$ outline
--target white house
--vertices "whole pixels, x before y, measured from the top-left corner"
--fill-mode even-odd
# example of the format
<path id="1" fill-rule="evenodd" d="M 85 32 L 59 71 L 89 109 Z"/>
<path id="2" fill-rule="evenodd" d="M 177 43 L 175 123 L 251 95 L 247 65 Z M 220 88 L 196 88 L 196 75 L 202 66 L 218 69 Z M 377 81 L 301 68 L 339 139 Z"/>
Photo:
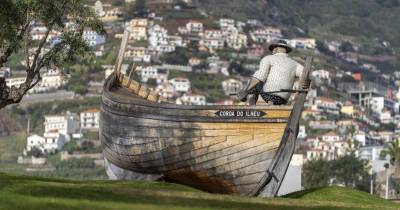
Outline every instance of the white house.
<path id="1" fill-rule="evenodd" d="M 29 152 L 35 147 L 40 150 L 44 153 L 46 154 L 52 152 L 61 150 L 64 145 L 67 141 L 64 135 L 56 132 L 51 132 L 53 133 L 45 133 L 44 137 L 35 134 L 28 137 L 27 140 L 27 144 L 26 151 Z"/>
<path id="2" fill-rule="evenodd" d="M 83 39 L 88 45 L 92 47 L 95 46 L 102 44 L 104 44 L 106 40 L 104 35 L 101 35 L 94 31 L 90 30 L 85 30 L 82 35 Z"/>
<path id="3" fill-rule="evenodd" d="M 203 23 L 198 21 L 192 21 L 194 20 L 190 21 L 186 24 L 186 28 L 189 33 L 199 33 L 203 31 Z"/>
<path id="4" fill-rule="evenodd" d="M 228 37 L 227 41 L 227 45 L 232 48 L 238 50 L 247 47 L 247 35 L 245 34 L 238 33 L 236 34 L 232 34 L 232 35 Z"/>
<path id="5" fill-rule="evenodd" d="M 160 45 L 168 45 L 168 31 L 164 28 L 157 24 L 155 25 L 154 25 L 148 30 L 149 36 L 149 42 L 150 46 L 156 47 Z"/>
<path id="6" fill-rule="evenodd" d="M 50 133 L 56 131 L 59 133 L 66 135 L 71 135 L 75 133 L 76 133 L 79 128 L 79 120 L 77 115 L 72 113 L 67 112 L 65 115 L 46 115 L 45 118 L 44 127 L 45 133 Z"/>
<path id="7" fill-rule="evenodd" d="M 222 86 L 224 91 L 227 96 L 231 96 L 231 94 L 235 94 L 239 92 L 243 87 L 243 83 L 239 80 L 232 78 L 225 80 L 222 82 Z"/>
<path id="8" fill-rule="evenodd" d="M 302 49 L 315 49 L 316 47 L 316 40 L 312 38 L 293 38 L 295 39 L 288 40 L 288 44 L 293 47 L 295 48 Z"/>
<path id="9" fill-rule="evenodd" d="M 157 83 L 158 84 L 163 83 L 168 81 L 168 79 L 169 71 L 162 69 L 157 68 L 153 66 L 148 66 L 146 67 L 141 69 L 140 72 L 141 77 L 141 81 L 146 83 L 150 79 L 155 79 Z"/>
<path id="10" fill-rule="evenodd" d="M 336 132 L 331 131 L 327 133 L 326 133 L 321 136 L 321 140 L 325 142 L 337 142 L 341 140 L 340 136 L 335 133 Z"/>
<path id="11" fill-rule="evenodd" d="M 177 99 L 176 104 L 194 105 L 206 105 L 206 97 L 203 95 L 191 93 L 187 94 L 185 94 L 181 97 Z"/>
<path id="12" fill-rule="evenodd" d="M 101 17 L 103 17 L 105 14 L 102 2 L 98 0 L 98 1 L 95 2 L 94 9 L 96 16 Z"/>
<path id="13" fill-rule="evenodd" d="M 299 127 L 298 138 L 302 138 L 303 139 L 307 137 L 306 128 L 304 125 L 300 125 Z"/>
<path id="14" fill-rule="evenodd" d="M 100 111 L 99 109 L 89 109 L 80 113 L 80 123 L 81 129 L 84 129 L 95 130 L 99 129 L 99 125 Z"/>
<path id="15" fill-rule="evenodd" d="M 14 86 L 18 87 L 25 82 L 26 78 L 24 77 L 16 77 L 14 78 L 7 78 L 5 79 L 6 83 L 7 86 L 10 87 Z"/>
<path id="16" fill-rule="evenodd" d="M 331 75 L 329 71 L 322 69 L 318 70 L 316 70 L 312 72 L 311 73 L 311 77 L 317 79 L 321 81 L 326 81 L 328 84 L 331 83 Z"/>
<path id="17" fill-rule="evenodd" d="M 42 79 L 41 80 L 32 90 L 32 92 L 43 92 L 51 90 L 57 89 L 66 84 L 67 82 L 66 78 L 65 78 L 60 69 L 48 69 L 47 72 L 42 75 Z"/>
<path id="18" fill-rule="evenodd" d="M 261 43 L 270 43 L 277 40 L 282 39 L 282 37 L 283 37 L 280 29 L 279 28 L 265 27 L 264 28 L 260 28 L 252 31 L 250 33 L 250 37 L 254 42 Z"/>
<path id="19" fill-rule="evenodd" d="M 235 21 L 234 19 L 230 19 L 222 18 L 224 19 L 220 19 L 219 22 L 218 20 L 220 28 L 223 30 L 228 28 L 235 27 Z"/>
<path id="20" fill-rule="evenodd" d="M 151 56 L 148 49 L 144 47 L 138 47 L 128 46 L 124 54 L 124 57 L 131 60 L 138 62 L 144 62 L 149 63 L 151 60 Z"/>
<path id="21" fill-rule="evenodd" d="M 148 20 L 144 18 L 135 18 L 125 24 L 125 28 L 130 32 L 130 34 L 129 38 L 135 40 L 147 40 L 147 34 Z"/>
<path id="22" fill-rule="evenodd" d="M 370 106 L 373 111 L 377 113 L 381 113 L 383 111 L 384 107 L 384 101 L 385 101 L 384 97 L 372 97 L 372 99 L 370 101 Z"/>
<path id="23" fill-rule="evenodd" d="M 167 82 L 166 83 L 162 83 L 158 85 L 157 86 L 155 90 L 160 96 L 166 99 L 168 99 L 172 98 L 175 94 L 176 93 L 174 87 L 171 83 Z"/>
<path id="24" fill-rule="evenodd" d="M 181 77 L 177 77 L 170 80 L 169 81 L 172 85 L 173 86 L 175 91 L 178 92 L 183 92 L 185 93 L 189 91 L 191 87 L 191 84 L 189 79 Z"/>
<path id="25" fill-rule="evenodd" d="M 199 45 L 207 48 L 213 50 L 219 49 L 223 49 L 224 47 L 225 42 L 224 39 L 220 38 L 204 38 L 200 40 Z"/>

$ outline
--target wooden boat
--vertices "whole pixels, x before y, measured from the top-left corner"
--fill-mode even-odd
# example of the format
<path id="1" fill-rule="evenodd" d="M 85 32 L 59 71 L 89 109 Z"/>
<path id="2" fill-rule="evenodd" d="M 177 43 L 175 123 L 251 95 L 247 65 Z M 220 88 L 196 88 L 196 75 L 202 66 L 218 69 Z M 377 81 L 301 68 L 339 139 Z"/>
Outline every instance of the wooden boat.
<path id="1" fill-rule="evenodd" d="M 156 177 L 162 176 L 164 180 L 190 186 L 213 193 L 236 194 L 251 196 L 275 196 L 278 192 L 295 148 L 298 127 L 298 123 L 306 96 L 306 91 L 298 93 L 293 106 L 198 106 L 178 105 L 160 102 L 160 97 L 145 87 L 125 76 L 116 72 L 107 79 L 103 90 L 100 125 L 100 135 L 105 159 L 114 167 L 141 174 Z M 312 60 L 308 57 L 302 79 L 308 78 Z"/>

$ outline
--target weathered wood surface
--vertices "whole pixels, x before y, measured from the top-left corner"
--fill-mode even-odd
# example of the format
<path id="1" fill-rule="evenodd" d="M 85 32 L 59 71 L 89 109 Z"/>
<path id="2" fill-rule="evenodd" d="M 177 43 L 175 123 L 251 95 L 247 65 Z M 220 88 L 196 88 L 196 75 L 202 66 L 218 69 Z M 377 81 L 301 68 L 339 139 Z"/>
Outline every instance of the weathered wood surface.
<path id="1" fill-rule="evenodd" d="M 149 89 L 123 76 L 117 78 L 113 74 L 106 82 L 103 93 L 100 122 L 100 137 L 102 142 L 104 157 L 115 167 L 141 174 L 140 177 L 155 177 L 162 174 L 166 180 L 183 184 L 216 193 L 231 193 L 245 195 L 254 195 L 261 192 L 266 193 L 269 183 L 265 182 L 269 174 L 266 169 L 281 170 L 280 175 L 285 173 L 288 165 L 284 162 L 291 159 L 290 144 L 280 142 L 285 138 L 293 138 L 288 133 L 287 123 L 294 124 L 298 121 L 297 113 L 292 113 L 292 106 L 183 106 L 165 103 L 158 103 L 163 100 Z M 222 117 L 215 114 L 222 110 L 260 111 L 267 114 L 257 117 Z M 282 165 L 276 162 L 282 159 L 278 154 L 287 153 L 287 157 Z M 121 82 L 117 85 L 113 82 L 117 80 Z M 276 183 L 274 189 L 281 184 Z M 298 97 L 296 104 L 301 102 Z"/>

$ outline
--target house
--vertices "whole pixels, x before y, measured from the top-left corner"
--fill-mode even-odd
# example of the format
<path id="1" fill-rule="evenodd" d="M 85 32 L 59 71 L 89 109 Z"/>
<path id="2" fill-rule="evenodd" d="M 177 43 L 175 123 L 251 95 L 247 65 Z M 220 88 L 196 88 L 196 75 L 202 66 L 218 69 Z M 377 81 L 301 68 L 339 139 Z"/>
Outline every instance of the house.
<path id="1" fill-rule="evenodd" d="M 128 46 L 124 54 L 124 57 L 131 60 L 138 62 L 144 62 L 149 63 L 151 60 L 151 56 L 148 49 L 144 47 L 138 47 Z"/>
<path id="2" fill-rule="evenodd" d="M 230 19 L 222 18 L 221 20 L 220 18 L 218 22 L 221 29 L 224 30 L 228 28 L 236 27 L 235 26 L 235 21 L 234 19 Z"/>
<path id="3" fill-rule="evenodd" d="M 137 19 L 133 19 L 125 24 L 125 28 L 130 32 L 130 34 L 129 38 L 132 40 L 147 40 L 147 32 L 148 20 L 143 18 L 139 18 Z"/>
<path id="4" fill-rule="evenodd" d="M 56 68 L 57 69 L 48 69 L 47 72 L 42 75 L 42 79 L 41 80 L 31 91 L 32 92 L 38 93 L 39 92 L 44 92 L 57 89 L 66 84 L 67 82 L 66 78 L 65 78 L 60 69 Z"/>
<path id="5" fill-rule="evenodd" d="M 205 30 L 203 34 L 201 35 L 205 38 L 216 38 L 218 39 L 223 38 L 224 35 L 223 31 L 219 30 Z"/>
<path id="6" fill-rule="evenodd" d="M 77 115 L 72 113 L 67 112 L 66 114 L 62 115 L 45 115 L 44 130 L 45 133 L 50 133 L 56 131 L 59 133 L 66 135 L 71 135 L 77 132 L 79 128 L 79 119 Z"/>
<path id="7" fill-rule="evenodd" d="M 322 69 L 314 71 L 311 72 L 311 76 L 313 79 L 318 81 L 319 82 L 327 82 L 325 83 L 330 84 L 331 82 L 331 76 L 329 71 Z"/>
<path id="8" fill-rule="evenodd" d="M 291 47 L 299 49 L 315 49 L 316 47 L 316 40 L 312 38 L 293 38 L 295 39 L 288 40 L 288 43 Z"/>
<path id="9" fill-rule="evenodd" d="M 225 42 L 224 41 L 222 38 L 204 38 L 200 40 L 199 45 L 201 47 L 205 47 L 211 50 L 223 49 L 224 47 Z"/>
<path id="10" fill-rule="evenodd" d="M 141 69 L 140 72 L 141 77 L 141 81 L 147 83 L 149 79 L 152 79 L 156 80 L 157 85 L 158 84 L 167 82 L 168 80 L 169 71 L 163 69 L 157 68 L 153 66 L 148 66 L 146 67 Z"/>
<path id="11" fill-rule="evenodd" d="M 176 35 L 168 35 L 167 40 L 170 45 L 177 47 L 186 47 L 187 45 L 187 43 L 185 43 L 183 37 Z"/>
<path id="12" fill-rule="evenodd" d="M 98 0 L 97 2 L 96 0 L 94 7 L 94 11 L 96 15 L 96 16 L 101 17 L 105 16 L 105 14 L 102 2 Z"/>
<path id="13" fill-rule="evenodd" d="M 160 45 L 165 45 L 169 44 L 168 41 L 168 31 L 164 28 L 157 24 L 150 28 L 148 32 L 149 34 L 149 42 L 150 46 L 156 47 Z"/>
<path id="14" fill-rule="evenodd" d="M 247 36 L 248 35 L 239 33 L 237 34 L 233 34 L 227 39 L 227 43 L 228 47 L 230 47 L 234 49 L 239 50 L 243 48 L 247 47 Z"/>
<path id="15" fill-rule="evenodd" d="M 203 23 L 198 21 L 190 20 L 192 21 L 190 21 L 186 24 L 186 28 L 189 33 L 199 33 L 203 31 Z"/>
<path id="16" fill-rule="evenodd" d="M 206 105 L 206 97 L 203 95 L 191 93 L 187 94 L 185 94 L 181 97 L 177 99 L 176 104 L 194 105 Z"/>
<path id="17" fill-rule="evenodd" d="M 381 151 L 385 148 L 382 146 L 367 146 L 359 148 L 359 151 L 358 155 L 360 159 L 369 161 L 371 168 L 372 171 L 375 172 L 380 172 L 385 170 L 385 169 L 384 165 L 389 162 L 388 159 L 388 157 L 386 157 L 382 159 L 380 153 L 381 155 Z"/>
<path id="18" fill-rule="evenodd" d="M 159 94 L 162 97 L 166 99 L 170 99 L 174 97 L 176 93 L 175 90 L 174 86 L 170 83 L 169 82 L 165 82 L 158 85 L 157 86 L 155 90 L 155 92 Z"/>
<path id="19" fill-rule="evenodd" d="M 17 77 L 13 78 L 6 78 L 6 80 L 5 78 L 6 84 L 8 87 L 12 87 L 13 86 L 18 87 L 25 82 L 26 78 L 27 77 Z"/>
<path id="20" fill-rule="evenodd" d="M 85 42 L 91 47 L 99 45 L 104 44 L 106 40 L 104 35 L 101 35 L 94 31 L 90 30 L 84 30 L 83 33 L 82 37 Z"/>
<path id="21" fill-rule="evenodd" d="M 333 142 L 317 141 L 315 145 L 307 150 L 306 153 L 307 160 L 310 160 L 322 158 L 329 160 L 333 160 L 348 153 L 350 147 L 346 141 L 337 141 Z"/>
<path id="22" fill-rule="evenodd" d="M 188 62 L 190 66 L 195 66 L 201 64 L 202 60 L 200 58 L 196 57 L 191 57 Z"/>
<path id="23" fill-rule="evenodd" d="M 322 141 L 327 142 L 337 142 L 341 140 L 340 136 L 335 133 L 336 132 L 331 131 L 329 132 L 328 132 L 322 135 L 321 137 Z"/>
<path id="24" fill-rule="evenodd" d="M 189 91 L 191 87 L 191 84 L 189 79 L 182 77 L 177 77 L 170 80 L 169 81 L 172 85 L 173 86 L 175 91 L 177 92 L 181 92 L 185 93 Z"/>
<path id="25" fill-rule="evenodd" d="M 309 121 L 309 126 L 311 129 L 320 130 L 333 130 L 337 128 L 335 121 L 325 120 L 320 120 L 316 121 L 312 120 L 314 121 Z"/>
<path id="26" fill-rule="evenodd" d="M 325 97 L 317 97 L 315 100 L 314 104 L 311 109 L 318 110 L 332 114 L 339 114 L 340 107 L 340 103 L 338 101 Z"/>
<path id="27" fill-rule="evenodd" d="M 250 33 L 250 37 L 254 42 L 259 43 L 270 43 L 283 38 L 282 33 L 280 29 L 279 28 L 267 27 L 263 27 L 265 28 L 261 28 L 251 31 Z"/>
<path id="28" fill-rule="evenodd" d="M 351 101 L 347 101 L 345 102 L 344 102 L 340 110 L 341 113 L 349 116 L 354 116 L 352 115 L 356 112 L 355 111 L 354 107 Z"/>
<path id="29" fill-rule="evenodd" d="M 298 138 L 303 139 L 307 137 L 306 128 L 304 125 L 300 125 L 299 127 Z"/>
<path id="30" fill-rule="evenodd" d="M 89 109 L 84 111 L 80 113 L 80 123 L 81 129 L 87 130 L 85 129 L 94 130 L 98 130 L 99 128 L 99 126 L 100 110 L 96 108 L 94 109 Z"/>
<path id="31" fill-rule="evenodd" d="M 47 133 L 42 137 L 36 134 L 32 135 L 27 138 L 27 142 L 26 151 L 28 152 L 32 151 L 33 147 L 39 149 L 42 153 L 46 154 L 57 151 L 61 150 L 64 145 L 67 141 L 64 135 L 61 134 L 56 132 L 50 132 L 52 133 Z"/>
<path id="32" fill-rule="evenodd" d="M 235 94 L 239 92 L 243 87 L 243 83 L 239 80 L 232 78 L 225 80 L 222 82 L 222 86 L 224 91 L 227 96 L 232 96 L 230 95 Z"/>

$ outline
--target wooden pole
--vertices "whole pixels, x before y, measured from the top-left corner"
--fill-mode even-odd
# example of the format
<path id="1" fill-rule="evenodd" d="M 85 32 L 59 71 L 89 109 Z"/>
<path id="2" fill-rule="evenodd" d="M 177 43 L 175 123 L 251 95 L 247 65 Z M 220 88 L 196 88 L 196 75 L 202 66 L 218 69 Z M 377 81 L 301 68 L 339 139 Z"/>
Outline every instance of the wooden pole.
<path id="1" fill-rule="evenodd" d="M 125 30 L 123 36 L 121 43 L 120 49 L 119 52 L 117 59 L 116 65 L 114 69 L 114 71 L 117 79 L 118 78 L 120 77 L 120 71 L 121 69 L 124 56 L 124 54 L 126 50 L 129 39 L 129 36 L 130 34 L 128 30 Z"/>

